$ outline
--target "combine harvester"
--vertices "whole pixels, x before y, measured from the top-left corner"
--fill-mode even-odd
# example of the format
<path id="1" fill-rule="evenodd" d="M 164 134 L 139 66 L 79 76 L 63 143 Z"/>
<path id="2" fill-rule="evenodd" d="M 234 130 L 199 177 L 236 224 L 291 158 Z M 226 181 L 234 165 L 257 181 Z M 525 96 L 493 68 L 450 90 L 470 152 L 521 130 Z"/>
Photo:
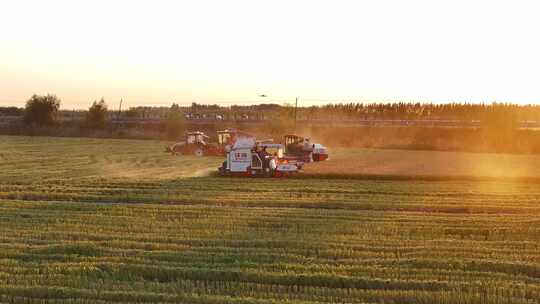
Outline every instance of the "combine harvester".
<path id="1" fill-rule="evenodd" d="M 221 131 L 217 131 L 217 135 L 218 141 L 213 143 L 207 141 L 210 137 L 203 132 L 199 131 L 186 132 L 184 141 L 178 142 L 171 146 L 166 148 L 166 152 L 172 153 L 174 155 L 184 155 L 207 156 L 217 156 L 226 155 L 238 137 L 249 137 L 250 135 L 235 129 L 226 129 Z"/>
<path id="2" fill-rule="evenodd" d="M 284 136 L 285 148 L 285 159 L 292 160 L 297 160 L 305 162 L 314 162 L 323 161 L 328 159 L 328 153 L 327 148 L 320 144 L 311 142 L 310 138 L 303 137 L 296 135 L 290 134 Z"/>
<path id="3" fill-rule="evenodd" d="M 239 137 L 233 145 L 227 154 L 226 159 L 218 170 L 220 175 L 259 176 L 269 176 L 277 177 L 288 176 L 296 173 L 301 169 L 303 162 L 285 159 L 283 154 L 284 148 L 282 144 L 259 142 L 256 141 L 255 137 Z"/>

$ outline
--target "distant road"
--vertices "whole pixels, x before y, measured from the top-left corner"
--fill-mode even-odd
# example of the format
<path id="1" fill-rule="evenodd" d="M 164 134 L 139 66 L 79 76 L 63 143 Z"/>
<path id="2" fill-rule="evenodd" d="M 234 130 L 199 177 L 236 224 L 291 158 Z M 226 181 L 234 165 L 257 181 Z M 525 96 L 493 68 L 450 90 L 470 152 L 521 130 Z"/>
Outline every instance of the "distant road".
<path id="1" fill-rule="evenodd" d="M 418 120 L 380 119 L 299 119 L 296 123 L 307 125 L 321 125 L 344 126 L 389 127 L 394 127 L 398 126 L 405 127 L 427 127 L 450 128 L 476 128 L 481 127 L 481 121 L 477 120 L 471 120 L 467 121 L 461 120 L 428 119 Z M 270 119 L 226 119 L 204 118 L 192 118 L 185 121 L 192 124 L 236 123 L 253 124 L 269 123 Z M 123 118 L 111 118 L 110 123 L 118 125 L 147 124 L 160 124 L 164 122 L 164 118 Z M 540 129 L 540 121 L 522 121 L 519 128 L 526 129 Z M 0 116 L 0 126 L 15 123 L 23 117 L 5 116 Z M 59 121 L 76 121 L 84 118 L 81 117 L 62 116 Z"/>
<path id="2" fill-rule="evenodd" d="M 379 119 L 369 120 L 356 120 L 326 119 L 315 119 L 313 120 L 298 120 L 297 123 L 307 125 L 321 125 L 344 126 L 356 126 L 387 127 L 391 126 L 414 127 L 428 127 L 451 128 L 477 128 L 481 126 L 481 121 L 475 120 L 471 121 L 453 120 L 383 120 Z M 223 123 L 236 123 L 255 124 L 268 123 L 269 120 L 246 119 L 228 120 L 204 119 L 190 119 L 185 121 L 192 124 L 211 124 L 220 122 Z M 119 124 L 139 123 L 148 124 L 158 124 L 164 120 L 155 118 L 149 118 L 147 119 L 116 119 L 111 121 L 112 123 Z M 527 129 L 540 129 L 540 122 L 534 121 L 520 122 L 520 128 Z"/>

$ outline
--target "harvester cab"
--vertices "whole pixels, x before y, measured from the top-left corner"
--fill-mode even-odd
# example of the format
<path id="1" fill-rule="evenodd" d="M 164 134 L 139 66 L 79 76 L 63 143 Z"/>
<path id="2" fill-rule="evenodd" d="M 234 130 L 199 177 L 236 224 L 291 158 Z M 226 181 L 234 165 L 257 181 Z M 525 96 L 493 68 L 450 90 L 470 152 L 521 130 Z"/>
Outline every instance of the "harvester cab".
<path id="1" fill-rule="evenodd" d="M 186 135 L 186 140 L 187 144 L 198 144 L 205 145 L 207 144 L 205 140 L 209 138 L 209 136 L 205 135 L 206 134 L 200 131 L 195 131 L 193 132 L 187 132 Z"/>
<path id="2" fill-rule="evenodd" d="M 306 138 L 296 135 L 289 134 L 284 136 L 286 152 L 289 153 L 293 153 L 310 152 L 312 151 L 309 138 Z"/>
<path id="3" fill-rule="evenodd" d="M 220 148 L 224 153 L 229 152 L 237 137 L 237 134 L 240 133 L 237 129 L 229 128 L 228 129 L 217 131 L 218 143 L 217 143 Z"/>
<path id="4" fill-rule="evenodd" d="M 328 153 L 326 147 L 320 144 L 316 143 L 312 143 L 310 138 L 307 138 L 300 136 L 292 134 L 284 135 L 285 149 L 285 157 L 288 159 L 295 160 L 293 159 L 300 160 L 305 162 L 318 161 L 322 161 L 328 159 Z"/>

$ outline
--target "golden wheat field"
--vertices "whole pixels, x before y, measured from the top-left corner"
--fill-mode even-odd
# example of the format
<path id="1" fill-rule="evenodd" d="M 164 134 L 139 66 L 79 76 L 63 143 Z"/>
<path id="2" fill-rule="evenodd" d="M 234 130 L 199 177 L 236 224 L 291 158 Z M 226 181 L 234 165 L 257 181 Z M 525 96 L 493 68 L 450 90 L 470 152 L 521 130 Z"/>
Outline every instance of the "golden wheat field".
<path id="1" fill-rule="evenodd" d="M 174 157 L 163 152 L 164 142 L 156 141 L 0 136 L 0 303 L 509 303 L 540 303 L 540 184 L 536 180 L 492 179 L 468 179 L 464 177 L 537 177 L 538 157 L 532 156 L 389 150 L 331 150 L 331 160 L 317 164 L 307 164 L 304 173 L 289 179 L 259 178 L 223 178 L 211 174 L 221 162 L 221 158 Z M 418 179 L 414 176 L 437 176 L 454 178 Z"/>

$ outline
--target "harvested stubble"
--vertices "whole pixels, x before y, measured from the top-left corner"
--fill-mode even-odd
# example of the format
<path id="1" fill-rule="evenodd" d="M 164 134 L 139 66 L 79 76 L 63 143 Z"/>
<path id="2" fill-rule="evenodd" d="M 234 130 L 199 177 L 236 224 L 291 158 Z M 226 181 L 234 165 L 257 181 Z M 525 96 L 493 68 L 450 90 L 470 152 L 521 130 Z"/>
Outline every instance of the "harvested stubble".
<path id="1" fill-rule="evenodd" d="M 152 142 L 64 139 L 49 142 L 45 149 L 40 139 L 8 138 L 10 148 L 2 154 L 10 161 L 2 163 L 0 170 L 0 302 L 13 303 L 160 302 L 212 303 L 344 303 L 537 303 L 540 298 L 540 190 L 539 184 L 502 181 L 415 181 L 325 179 L 252 179 L 207 177 L 179 178 L 191 172 L 173 166 L 188 161 L 201 169 L 209 168 L 220 159 L 173 158 L 160 152 Z M 152 171 L 156 176 L 138 174 L 136 165 L 124 164 L 131 174 L 117 175 L 101 168 L 108 165 L 99 150 L 107 151 L 109 160 L 148 157 L 138 168 Z M 160 172 L 168 172 L 175 177 L 163 178 Z M 126 144 L 133 150 L 117 149 Z M 92 163 L 89 155 L 94 155 L 96 162 Z"/>
<path id="2" fill-rule="evenodd" d="M 342 148 L 330 149 L 330 160 L 318 163 L 305 165 L 305 174 L 328 177 L 352 178 L 365 176 L 370 177 L 414 178 L 419 176 L 430 179 L 532 179 L 540 180 L 540 155 L 521 155 L 486 153 L 431 151 L 391 150 L 353 148 L 349 149 Z"/>

